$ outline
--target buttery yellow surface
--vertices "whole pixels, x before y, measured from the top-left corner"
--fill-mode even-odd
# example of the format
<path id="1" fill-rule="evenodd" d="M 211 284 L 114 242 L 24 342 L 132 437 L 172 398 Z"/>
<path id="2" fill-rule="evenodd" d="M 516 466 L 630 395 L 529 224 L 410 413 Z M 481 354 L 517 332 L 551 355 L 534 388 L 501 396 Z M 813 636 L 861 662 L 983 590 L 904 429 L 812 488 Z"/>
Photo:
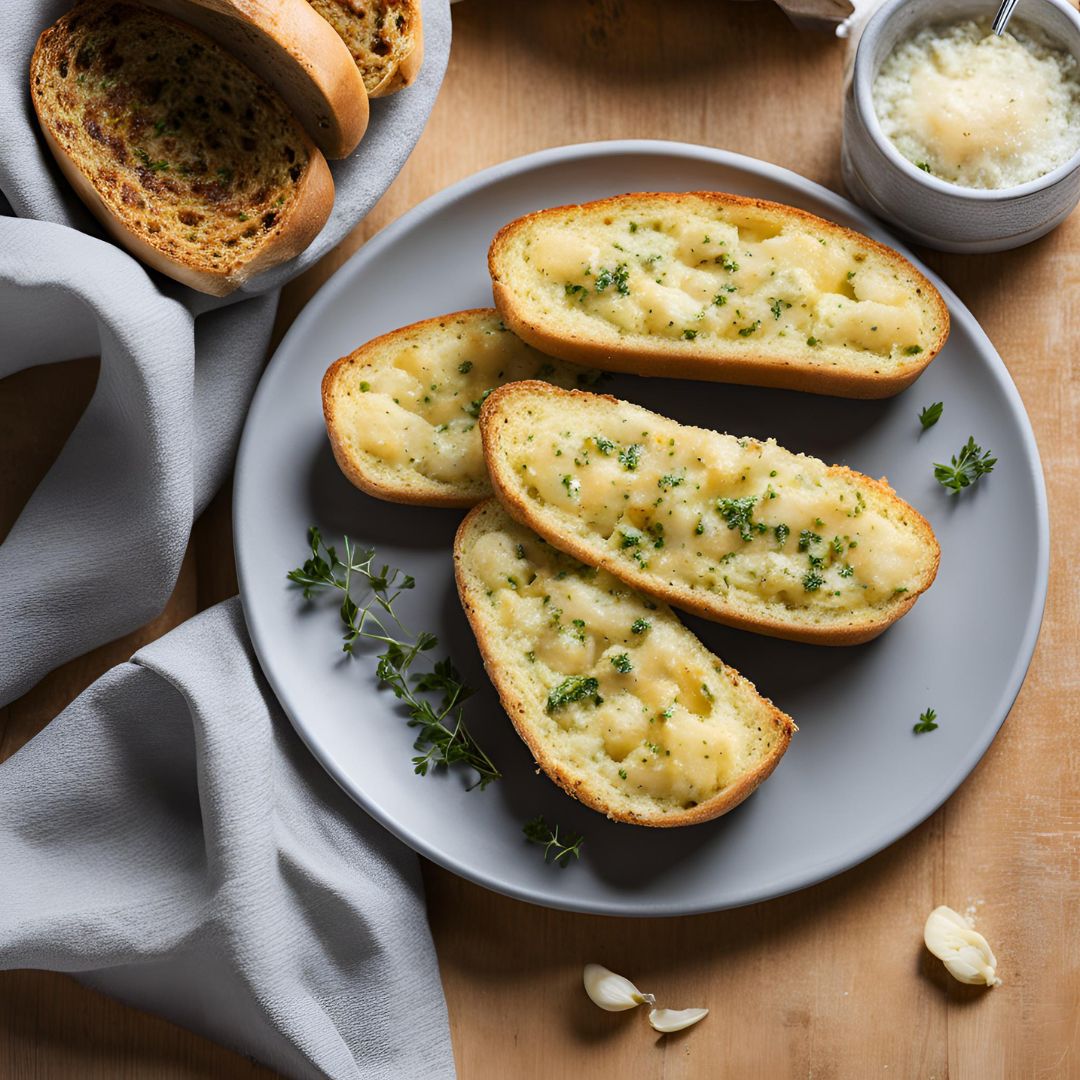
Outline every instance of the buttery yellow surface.
<path id="1" fill-rule="evenodd" d="M 611 575 L 588 568 L 557 551 L 499 511 L 499 525 L 467 547 L 466 566 L 486 586 L 487 596 L 477 606 L 497 662 L 510 667 L 542 740 L 572 772 L 589 776 L 607 790 L 606 798 L 658 801 L 667 809 L 681 810 L 716 795 L 760 758 L 771 743 L 772 728 L 761 723 L 766 707 L 746 681 L 735 679 L 666 608 L 629 589 Z M 552 697 L 568 678 L 596 679 L 595 688 L 578 700 L 551 707 Z"/>
<path id="2" fill-rule="evenodd" d="M 802 609 L 829 617 L 882 605 L 910 587 L 925 568 L 925 546 L 900 509 L 881 505 L 880 497 L 868 498 L 859 479 L 830 474 L 824 462 L 786 450 L 771 440 L 763 442 L 687 427 L 627 403 L 609 406 L 594 398 L 552 399 L 538 395 L 519 405 L 527 415 L 513 437 L 502 440 L 513 477 L 526 499 L 542 505 L 572 533 L 663 583 L 782 609 Z"/>
<path id="3" fill-rule="evenodd" d="M 642 335 L 703 344 L 713 339 L 754 351 L 766 348 L 792 352 L 839 347 L 907 362 L 927 347 L 936 329 L 925 324 L 924 304 L 889 262 L 868 258 L 856 242 L 832 233 L 819 234 L 801 219 L 785 220 L 753 208 L 655 202 L 605 215 L 587 208 L 569 218 L 535 220 L 520 252 L 527 269 L 514 268 L 513 277 L 540 303 L 587 336 L 587 326 L 599 320 L 621 335 Z"/>

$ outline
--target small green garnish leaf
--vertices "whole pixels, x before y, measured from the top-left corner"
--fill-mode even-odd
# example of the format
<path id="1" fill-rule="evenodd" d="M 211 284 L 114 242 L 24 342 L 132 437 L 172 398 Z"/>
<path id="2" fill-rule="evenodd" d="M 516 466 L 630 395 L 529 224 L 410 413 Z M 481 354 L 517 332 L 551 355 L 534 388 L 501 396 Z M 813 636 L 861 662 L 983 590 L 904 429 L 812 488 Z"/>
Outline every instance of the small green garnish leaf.
<path id="1" fill-rule="evenodd" d="M 472 370 L 473 362 L 469 360 L 466 360 L 459 364 L 458 369 L 459 373 L 466 374 Z"/>
<path id="2" fill-rule="evenodd" d="M 484 403 L 489 396 L 493 392 L 494 388 L 489 388 L 483 392 L 480 398 L 473 401 L 463 407 L 463 411 L 468 415 L 474 418 L 478 417 Z"/>
<path id="3" fill-rule="evenodd" d="M 597 693 L 599 686 L 598 680 L 594 677 L 577 675 L 579 676 L 569 676 L 550 691 L 547 699 L 546 712 L 551 713 L 569 704 L 574 703 Z"/>
<path id="4" fill-rule="evenodd" d="M 910 345 L 905 347 L 903 351 L 904 355 L 910 356 L 914 356 L 919 354 L 923 351 L 921 347 L 917 345 Z"/>
<path id="5" fill-rule="evenodd" d="M 633 665 L 627 653 L 624 653 L 611 657 L 611 665 L 621 674 L 625 674 L 630 673 L 633 669 Z"/>
<path id="6" fill-rule="evenodd" d="M 571 857 L 579 860 L 581 853 L 581 847 L 584 838 L 580 835 L 568 833 L 564 836 L 560 836 L 560 829 L 557 824 L 553 828 L 547 824 L 543 816 L 539 814 L 523 826 L 523 832 L 527 840 L 542 847 L 544 851 L 544 863 L 557 864 L 564 868 L 568 865 Z"/>
<path id="7" fill-rule="evenodd" d="M 953 495 L 973 485 L 981 477 L 992 472 L 997 460 L 975 443 L 973 436 L 969 436 L 968 441 L 957 455 L 952 455 L 950 465 L 934 463 L 934 478 Z"/>
<path id="8" fill-rule="evenodd" d="M 755 333 L 759 328 L 761 324 L 760 320 L 756 320 L 749 326 L 740 328 L 737 334 L 741 337 L 747 337 Z"/>
<path id="9" fill-rule="evenodd" d="M 757 500 L 756 496 L 746 496 L 739 498 L 721 498 L 717 500 L 717 511 L 725 521 L 729 529 L 738 529 L 743 540 L 747 542 L 752 539 L 755 526 L 752 520 L 752 512 Z"/>
<path id="10" fill-rule="evenodd" d="M 773 315 L 774 319 L 778 320 L 781 318 L 783 311 L 791 307 L 791 303 L 778 298 L 774 298 L 771 303 L 770 310 Z"/>
<path id="11" fill-rule="evenodd" d="M 624 263 L 620 263 L 613 269 L 601 268 L 597 273 L 594 286 L 595 290 L 599 295 L 612 285 L 614 285 L 618 293 L 623 296 L 628 296 L 630 292 L 628 281 L 628 266 Z"/>
<path id="12" fill-rule="evenodd" d="M 938 422 L 943 412 L 943 402 L 935 402 L 930 405 L 923 408 L 919 415 L 919 420 L 923 430 L 928 429 Z"/>
<path id="13" fill-rule="evenodd" d="M 918 722 L 913 725 L 913 733 L 924 733 L 936 730 L 939 726 L 936 721 L 937 716 L 936 711 L 932 708 L 927 708 L 920 716 Z"/>
<path id="14" fill-rule="evenodd" d="M 775 537 L 780 547 L 783 547 L 790 534 L 790 529 L 788 525 L 780 523 L 773 530 Z"/>
<path id="15" fill-rule="evenodd" d="M 646 633 L 651 628 L 651 624 L 649 620 L 645 618 L 638 618 L 631 624 L 631 632 L 638 635 Z"/>
<path id="16" fill-rule="evenodd" d="M 693 340 L 698 336 L 699 330 L 687 328 L 682 331 L 682 338 L 685 340 Z"/>
<path id="17" fill-rule="evenodd" d="M 501 778 L 501 774 L 470 733 L 464 722 L 463 702 L 475 692 L 462 679 L 449 657 L 436 661 L 429 670 L 417 674 L 410 670 L 416 661 L 438 645 L 437 636 L 424 631 L 414 635 L 405 629 L 393 607 L 400 594 L 415 587 L 413 577 L 390 565 L 376 566 L 374 548 L 356 548 L 347 536 L 344 540 L 344 558 L 339 557 L 335 548 L 324 542 L 317 526 L 308 529 L 310 556 L 301 567 L 288 571 L 287 580 L 300 587 L 305 600 L 330 589 L 342 593 L 339 614 L 345 629 L 343 651 L 353 656 L 360 640 L 376 642 L 385 650 L 378 654 L 377 676 L 406 707 L 409 726 L 418 729 L 414 747 L 418 753 L 412 760 L 415 773 L 424 777 L 432 769 L 461 764 L 475 771 L 477 778 L 469 787 L 486 787 L 488 783 Z M 362 604 L 355 600 L 351 591 L 356 583 L 367 592 Z M 437 695 L 435 704 L 425 694 Z"/>
<path id="18" fill-rule="evenodd" d="M 640 458 L 645 448 L 643 445 L 635 443 L 621 450 L 618 455 L 618 459 L 625 469 L 629 471 L 636 470 L 640 462 Z"/>
<path id="19" fill-rule="evenodd" d="M 824 578 L 813 568 L 803 576 L 802 583 L 805 591 L 810 592 L 817 591 L 824 582 Z"/>
<path id="20" fill-rule="evenodd" d="M 615 443 L 606 437 L 599 435 L 594 435 L 592 438 L 599 452 L 608 457 L 615 449 Z"/>

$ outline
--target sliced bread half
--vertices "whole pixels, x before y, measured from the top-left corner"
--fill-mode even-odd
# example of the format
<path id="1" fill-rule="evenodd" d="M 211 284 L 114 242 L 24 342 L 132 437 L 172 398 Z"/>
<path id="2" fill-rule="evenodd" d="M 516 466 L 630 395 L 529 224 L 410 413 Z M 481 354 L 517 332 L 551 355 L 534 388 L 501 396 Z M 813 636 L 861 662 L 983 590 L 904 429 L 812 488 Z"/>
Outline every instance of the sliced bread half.
<path id="1" fill-rule="evenodd" d="M 628 373 L 745 383 L 862 398 L 890 397 L 910 384 L 942 348 L 949 330 L 949 313 L 938 291 L 908 260 L 880 243 L 796 208 L 721 192 L 631 194 L 529 214 L 503 227 L 490 246 L 489 265 L 496 305 L 508 327 L 536 348 L 571 361 Z"/>
<path id="2" fill-rule="evenodd" d="M 695 824 L 723 815 L 748 796 L 776 767 L 796 729 L 792 720 L 756 691 L 752 684 L 709 652 L 665 605 L 626 588 L 619 580 L 568 557 L 510 518 L 493 499 L 475 508 L 459 527 L 454 547 L 455 571 L 460 597 L 477 639 L 486 668 L 517 731 L 544 772 L 573 797 L 614 819 L 641 825 L 672 827 Z"/>
<path id="3" fill-rule="evenodd" d="M 592 384 L 599 374 L 541 355 L 508 331 L 493 308 L 464 311 L 425 320 L 378 337 L 332 364 L 321 383 L 324 418 L 337 462 L 352 483 L 373 496 L 395 502 L 439 506 L 471 506 L 491 494 L 477 421 L 482 402 L 496 387 L 518 379 L 542 379 L 564 387 Z"/>
<path id="4" fill-rule="evenodd" d="M 787 450 L 772 441 L 742 438 L 687 426 L 611 396 L 564 390 L 537 382 L 519 382 L 494 391 L 479 414 L 484 453 L 495 492 L 511 515 L 575 558 L 606 570 L 633 587 L 709 619 L 772 636 L 830 645 L 849 645 L 872 639 L 907 612 L 936 576 L 940 550 L 928 522 L 882 481 Z"/>
<path id="5" fill-rule="evenodd" d="M 241 63 L 194 27 L 142 6 L 106 0 L 84 0 L 40 36 L 31 63 L 31 95 L 45 139 L 67 179 L 113 237 L 151 267 L 202 292 L 225 295 L 256 274 L 299 254 L 323 227 L 333 203 L 333 183 L 326 161 L 280 97 Z"/>
<path id="6" fill-rule="evenodd" d="M 303 0 L 142 0 L 150 5 L 197 27 L 238 58 L 279 93 L 325 155 L 330 158 L 344 158 L 359 144 L 368 123 L 368 95 L 351 54 L 335 31 Z"/>
<path id="7" fill-rule="evenodd" d="M 420 0 L 306 0 L 338 33 L 351 54 L 371 98 L 385 96 L 412 84 L 421 68 L 423 56 L 423 38 Z"/>

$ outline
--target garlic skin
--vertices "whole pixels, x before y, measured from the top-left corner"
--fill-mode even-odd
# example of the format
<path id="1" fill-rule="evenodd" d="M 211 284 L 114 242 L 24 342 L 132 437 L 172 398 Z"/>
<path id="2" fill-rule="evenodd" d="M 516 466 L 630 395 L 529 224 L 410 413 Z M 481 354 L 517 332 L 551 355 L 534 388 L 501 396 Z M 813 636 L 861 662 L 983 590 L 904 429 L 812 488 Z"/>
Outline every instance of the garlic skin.
<path id="1" fill-rule="evenodd" d="M 679 1010 L 652 1008 L 649 1014 L 649 1022 L 654 1029 L 662 1033 L 670 1033 L 679 1031 L 691 1026 L 708 1015 L 709 1009 L 691 1008 Z"/>
<path id="2" fill-rule="evenodd" d="M 589 997 L 597 1006 L 606 1011 L 617 1012 L 635 1008 L 642 1004 L 655 1005 L 654 995 L 641 993 L 633 983 L 599 964 L 589 963 L 584 967 L 583 978 L 585 990 Z"/>
<path id="3" fill-rule="evenodd" d="M 965 918 L 948 906 L 939 906 L 929 915 L 924 928 L 924 941 L 929 951 L 944 963 L 946 968 L 954 978 L 965 984 L 992 987 L 1000 985 L 1002 981 L 996 974 L 996 959 L 986 939 L 972 927 Z"/>

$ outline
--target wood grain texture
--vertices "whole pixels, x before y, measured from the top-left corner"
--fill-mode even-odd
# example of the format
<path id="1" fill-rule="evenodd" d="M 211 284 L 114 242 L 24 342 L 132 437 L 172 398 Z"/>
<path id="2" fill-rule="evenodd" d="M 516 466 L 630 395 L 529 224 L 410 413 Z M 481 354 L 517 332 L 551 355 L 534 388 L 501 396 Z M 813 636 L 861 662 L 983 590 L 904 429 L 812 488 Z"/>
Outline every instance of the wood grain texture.
<path id="1" fill-rule="evenodd" d="M 622 921 L 549 912 L 495 896 L 428 865 L 425 875 L 461 1077 L 625 1078 L 788 1077 L 1053 1078 L 1080 1075 L 1077 1004 L 1080 1000 L 1080 753 L 1070 731 L 1080 718 L 1079 593 L 1065 569 L 1080 561 L 1080 364 L 1073 345 L 1080 337 L 1080 214 L 1050 236 L 1006 257 L 928 256 L 928 260 L 971 307 L 1008 363 L 1035 425 L 1049 487 L 1054 567 L 1042 636 L 1027 682 L 1004 729 L 969 781 L 933 818 L 889 850 L 837 879 L 793 896 L 734 912 L 684 919 Z M 663 137 L 720 146 L 777 162 L 839 191 L 839 98 L 844 49 L 827 37 L 795 32 L 772 5 L 693 0 L 661 5 L 649 0 L 549 0 L 541 5 L 467 0 L 454 10 L 455 38 L 449 73 L 431 122 L 407 168 L 365 223 L 284 295 L 278 318 L 279 335 L 324 278 L 371 235 L 427 195 L 489 164 L 546 146 L 598 138 Z M 247 1078 L 271 1074 L 198 1037 L 92 994 L 59 974 L 0 973 L 0 1077 Z M 152 625 L 65 666 L 0 714 L 0 756 L 12 753 L 101 672 L 183 619 L 234 591 L 227 493 L 200 519 L 170 606 Z M 82 407 L 93 383 L 92 361 L 29 372 L 0 383 L 0 533 L 9 525 Z M 921 947 L 921 923 L 935 903 L 979 904 L 979 924 L 996 948 L 1005 985 L 989 993 L 955 984 Z M 680 1035 L 659 1039 L 639 1014 L 604 1014 L 589 1005 L 580 987 L 580 966 L 591 959 L 611 965 L 675 1006 L 709 1005 L 713 1012 L 700 1026 Z"/>

